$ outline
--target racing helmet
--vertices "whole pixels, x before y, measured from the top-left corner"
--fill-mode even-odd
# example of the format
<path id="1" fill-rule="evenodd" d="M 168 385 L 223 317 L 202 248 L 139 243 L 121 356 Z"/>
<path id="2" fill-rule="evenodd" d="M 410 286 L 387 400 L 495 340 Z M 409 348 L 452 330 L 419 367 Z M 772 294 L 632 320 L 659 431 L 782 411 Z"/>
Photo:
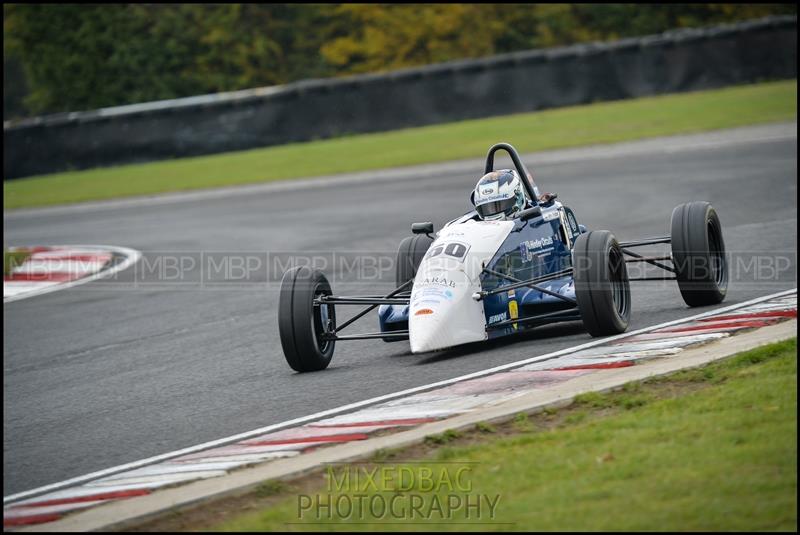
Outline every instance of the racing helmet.
<path id="1" fill-rule="evenodd" d="M 473 193 L 473 202 L 480 217 L 484 220 L 495 220 L 507 218 L 512 218 L 525 207 L 525 197 L 522 184 L 518 173 L 511 169 L 504 169 L 490 172 L 482 177 L 478 182 Z"/>

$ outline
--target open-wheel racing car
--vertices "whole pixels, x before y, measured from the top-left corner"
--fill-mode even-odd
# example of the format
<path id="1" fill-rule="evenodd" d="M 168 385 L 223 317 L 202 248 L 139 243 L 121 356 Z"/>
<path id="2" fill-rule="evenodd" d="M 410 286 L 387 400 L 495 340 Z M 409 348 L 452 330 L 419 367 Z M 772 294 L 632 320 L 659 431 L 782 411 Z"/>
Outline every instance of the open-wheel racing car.
<path id="1" fill-rule="evenodd" d="M 631 311 L 630 281 L 676 280 L 683 299 L 690 307 L 721 303 L 727 292 L 728 269 L 720 221 L 709 202 L 692 202 L 676 206 L 671 215 L 671 235 L 620 243 L 608 230 L 589 230 L 579 224 L 572 210 L 557 200 L 557 194 L 541 194 L 513 146 L 499 142 L 488 151 L 484 177 L 470 198 L 477 209 L 451 221 L 434 235 L 433 223 L 412 223 L 412 234 L 398 246 L 395 289 L 386 295 L 336 296 L 323 272 L 304 266 L 289 268 L 282 278 L 279 300 L 279 332 L 285 357 L 291 368 L 299 372 L 322 370 L 330 364 L 336 341 L 378 339 L 389 342 L 409 340 L 412 353 L 426 352 L 519 333 L 549 323 L 581 320 L 591 336 L 615 335 L 627 330 Z M 499 202 L 489 202 L 514 179 L 521 185 L 516 191 L 517 206 L 510 217 L 486 217 L 486 207 L 501 207 Z M 377 307 L 380 332 L 343 335 L 345 329 Z M 626 264 L 633 262 L 647 263 L 667 271 L 666 276 L 629 278 Z M 631 249 L 656 244 L 671 244 L 671 251 L 660 256 L 644 256 Z M 494 156 L 499 149 L 507 152 L 516 168 L 494 172 Z M 345 322 L 337 323 L 336 308 L 349 305 L 367 306 Z M 475 195 L 487 195 L 488 202 L 477 207 Z"/>

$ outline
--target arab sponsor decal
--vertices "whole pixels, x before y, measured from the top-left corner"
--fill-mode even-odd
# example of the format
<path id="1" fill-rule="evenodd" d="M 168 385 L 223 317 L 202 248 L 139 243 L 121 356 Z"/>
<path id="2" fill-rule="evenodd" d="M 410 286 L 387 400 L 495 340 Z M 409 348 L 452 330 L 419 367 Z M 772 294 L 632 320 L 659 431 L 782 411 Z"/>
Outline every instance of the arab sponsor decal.
<path id="1" fill-rule="evenodd" d="M 445 276 L 433 276 L 431 277 L 426 277 L 420 281 L 416 281 L 416 286 L 419 287 L 439 286 L 453 288 L 457 285 L 452 279 L 449 279 Z"/>
<path id="2" fill-rule="evenodd" d="M 507 311 L 502 313 L 490 316 L 489 320 L 489 324 L 497 323 L 503 321 L 507 319 Z"/>

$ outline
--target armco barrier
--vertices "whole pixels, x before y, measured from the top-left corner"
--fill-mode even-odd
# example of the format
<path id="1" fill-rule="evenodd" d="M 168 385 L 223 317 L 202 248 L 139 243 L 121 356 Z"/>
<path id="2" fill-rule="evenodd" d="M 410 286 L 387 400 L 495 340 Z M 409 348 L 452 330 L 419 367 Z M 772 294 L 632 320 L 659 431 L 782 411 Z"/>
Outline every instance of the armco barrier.
<path id="1" fill-rule="evenodd" d="M 797 17 L 788 15 L 704 29 L 685 29 L 646 37 L 500 55 L 482 59 L 451 62 L 383 74 L 298 82 L 286 85 L 41 117 L 4 123 L 4 179 L 68 170 L 214 153 L 331 137 L 336 135 L 371 132 L 616 99 L 711 88 L 758 81 L 797 77 Z"/>

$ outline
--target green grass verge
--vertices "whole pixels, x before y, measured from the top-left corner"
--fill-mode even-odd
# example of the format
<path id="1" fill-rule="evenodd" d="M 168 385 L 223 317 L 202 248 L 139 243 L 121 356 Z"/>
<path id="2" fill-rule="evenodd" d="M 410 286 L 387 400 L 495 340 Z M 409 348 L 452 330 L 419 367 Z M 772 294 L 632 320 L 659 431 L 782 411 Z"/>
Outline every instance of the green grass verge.
<path id="1" fill-rule="evenodd" d="M 31 253 L 24 250 L 20 250 L 10 251 L 5 249 L 3 253 L 4 264 L 3 265 L 3 275 L 9 275 L 14 267 L 20 266 Z"/>
<path id="2" fill-rule="evenodd" d="M 444 462 L 471 462 L 471 495 L 500 496 L 495 518 L 468 519 L 461 513 L 445 524 L 393 524 L 376 521 L 365 506 L 367 524 L 346 523 L 359 518 L 360 512 L 319 525 L 316 515 L 305 513 L 303 521 L 298 520 L 298 496 L 287 497 L 265 509 L 233 518 L 222 525 L 202 527 L 232 531 L 436 529 L 446 531 L 470 529 L 548 531 L 643 530 L 676 531 L 699 530 L 797 530 L 797 350 L 795 339 L 740 354 L 718 363 L 631 385 L 615 393 L 581 395 L 570 408 L 529 418 L 523 415 L 506 425 L 506 436 L 486 424 L 476 427 L 472 442 L 460 446 L 458 435 L 433 438 L 435 456 L 420 463 L 396 462 L 418 474 L 426 466 L 436 474 Z M 420 485 L 411 490 L 429 503 L 436 496 L 445 501 L 448 489 L 425 493 Z M 559 412 L 567 412 L 557 425 L 543 427 L 532 422 L 537 418 L 557 418 Z M 378 493 L 367 489 L 365 503 Z M 356 491 L 344 493 L 355 499 Z M 324 495 L 326 488 L 315 491 Z"/>
<path id="3" fill-rule="evenodd" d="M 508 141 L 525 152 L 694 132 L 796 118 L 796 80 L 596 104 L 372 134 L 351 136 L 208 156 L 38 176 L 4 182 L 4 208 L 9 209 L 260 182 L 479 157 L 495 142 Z"/>

